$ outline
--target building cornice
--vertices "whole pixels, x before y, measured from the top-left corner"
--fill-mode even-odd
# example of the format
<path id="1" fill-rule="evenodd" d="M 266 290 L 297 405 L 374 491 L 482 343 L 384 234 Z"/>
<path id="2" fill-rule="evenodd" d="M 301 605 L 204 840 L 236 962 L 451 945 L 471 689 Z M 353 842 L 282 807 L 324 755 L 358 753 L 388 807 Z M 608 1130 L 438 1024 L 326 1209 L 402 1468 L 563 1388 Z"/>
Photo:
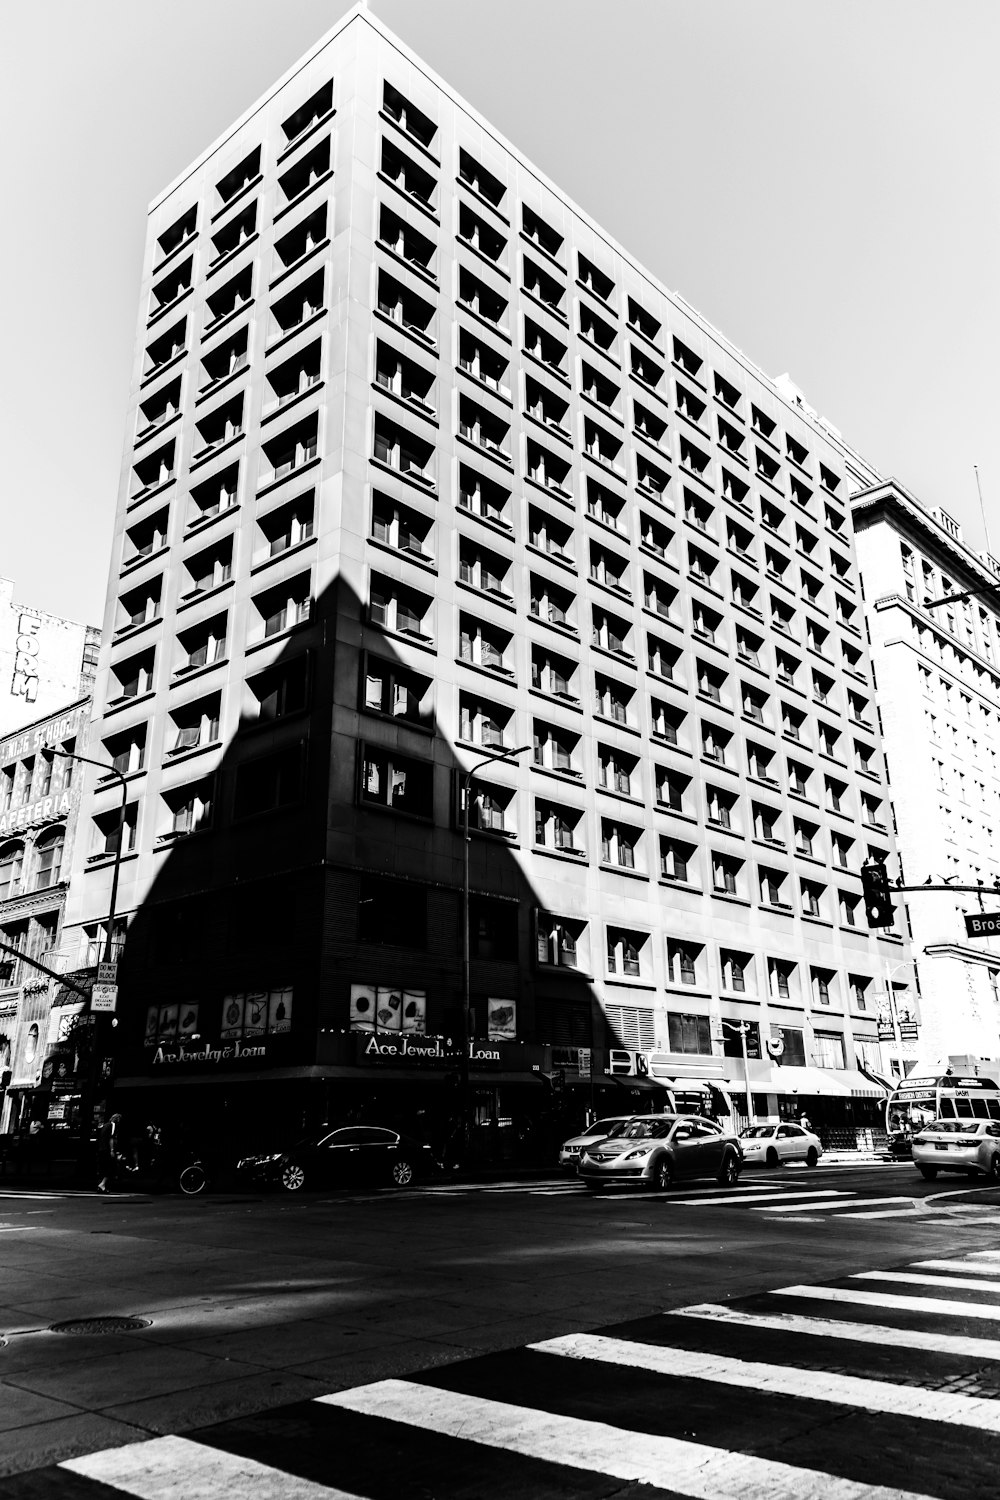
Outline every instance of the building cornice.
<path id="1" fill-rule="evenodd" d="M 897 479 L 890 477 L 884 481 L 857 492 L 851 497 L 850 506 L 856 532 L 860 529 L 859 521 L 877 520 L 881 512 L 890 523 L 905 522 L 905 528 L 946 553 L 952 561 L 951 571 L 966 573 L 965 582 L 977 587 L 986 586 L 1000 590 L 1000 577 L 966 544 L 953 536 Z"/>

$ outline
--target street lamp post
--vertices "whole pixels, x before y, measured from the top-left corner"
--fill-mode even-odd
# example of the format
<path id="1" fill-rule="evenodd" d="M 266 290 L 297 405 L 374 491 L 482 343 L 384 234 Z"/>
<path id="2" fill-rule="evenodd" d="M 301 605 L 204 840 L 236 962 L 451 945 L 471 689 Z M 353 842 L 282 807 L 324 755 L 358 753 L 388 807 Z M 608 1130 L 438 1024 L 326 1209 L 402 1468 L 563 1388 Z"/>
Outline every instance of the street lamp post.
<path id="1" fill-rule="evenodd" d="M 745 1021 L 733 1022 L 721 1017 L 721 1025 L 738 1032 L 741 1042 L 742 1057 L 747 1104 L 748 1124 L 754 1124 L 754 1115 L 748 1061 L 747 1036 L 749 1032 L 749 1024 Z"/>
<path id="2" fill-rule="evenodd" d="M 124 833 L 128 786 L 127 778 L 115 765 L 51 746 L 42 751 L 43 755 L 55 756 L 92 765 L 105 773 L 117 777 L 121 784 L 122 795 L 119 809 L 108 917 L 103 962 L 112 963 L 114 951 L 114 928 Z M 90 1066 L 86 1091 L 82 1096 L 80 1118 L 81 1140 L 81 1157 L 77 1167 L 81 1172 L 89 1141 L 98 1082 L 100 1055 L 98 1045 L 98 1020 L 91 1009 L 93 1036 Z"/>
<path id="3" fill-rule="evenodd" d="M 463 1152 L 467 1151 L 470 1133 L 470 1021 L 469 1017 L 471 996 L 470 913 L 470 806 L 472 781 L 480 770 L 487 766 L 509 761 L 531 749 L 529 744 L 492 756 L 483 758 L 462 774 L 463 799 L 463 924 L 462 931 L 463 977 L 462 994 L 460 1084 Z"/>

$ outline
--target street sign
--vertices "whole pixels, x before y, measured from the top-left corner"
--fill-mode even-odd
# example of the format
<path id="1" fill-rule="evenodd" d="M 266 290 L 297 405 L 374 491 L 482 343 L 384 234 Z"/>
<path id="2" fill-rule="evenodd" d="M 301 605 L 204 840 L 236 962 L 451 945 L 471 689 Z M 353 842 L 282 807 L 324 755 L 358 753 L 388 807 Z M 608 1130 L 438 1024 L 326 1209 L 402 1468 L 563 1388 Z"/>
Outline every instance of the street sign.
<path id="1" fill-rule="evenodd" d="M 114 985 L 117 981 L 117 973 L 118 965 L 116 961 L 110 962 L 99 962 L 97 965 L 97 971 L 96 982 L 101 985 Z"/>
<path id="2" fill-rule="evenodd" d="M 115 1013 L 118 990 L 117 984 L 94 984 L 91 993 L 91 1011 L 99 1013 Z"/>
<path id="3" fill-rule="evenodd" d="M 1000 913 L 974 913 L 965 915 L 965 929 L 968 937 L 981 937 L 1000 934 Z"/>

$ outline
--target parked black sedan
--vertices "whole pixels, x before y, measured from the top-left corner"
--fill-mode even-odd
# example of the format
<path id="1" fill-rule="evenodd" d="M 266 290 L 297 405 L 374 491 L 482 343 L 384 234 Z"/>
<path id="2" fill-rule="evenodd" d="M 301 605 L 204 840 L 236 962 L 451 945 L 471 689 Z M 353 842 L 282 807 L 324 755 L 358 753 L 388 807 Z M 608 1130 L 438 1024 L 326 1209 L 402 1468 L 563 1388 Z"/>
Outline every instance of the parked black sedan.
<path id="1" fill-rule="evenodd" d="M 391 1129 L 372 1126 L 350 1126 L 333 1130 L 320 1136 L 305 1139 L 287 1151 L 245 1157 L 238 1162 L 237 1170 L 239 1177 L 260 1183 L 277 1185 L 289 1192 L 299 1192 L 307 1188 L 364 1184 L 409 1187 L 418 1177 L 431 1175 L 436 1164 L 429 1146 Z"/>

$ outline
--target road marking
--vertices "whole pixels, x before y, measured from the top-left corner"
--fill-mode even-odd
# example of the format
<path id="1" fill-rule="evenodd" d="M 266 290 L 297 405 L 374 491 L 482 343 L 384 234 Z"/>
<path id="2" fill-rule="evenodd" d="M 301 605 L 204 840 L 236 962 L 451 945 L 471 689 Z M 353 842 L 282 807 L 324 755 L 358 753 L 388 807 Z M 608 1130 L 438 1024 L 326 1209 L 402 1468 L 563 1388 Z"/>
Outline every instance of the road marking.
<path id="1" fill-rule="evenodd" d="M 822 1207 L 822 1204 L 812 1205 L 801 1204 L 802 1199 L 823 1199 L 830 1202 L 837 1199 L 850 1198 L 850 1190 L 822 1190 L 802 1191 L 781 1189 L 776 1191 L 766 1192 L 751 1192 L 738 1200 L 741 1203 L 770 1203 L 777 1207 L 780 1202 L 788 1202 L 793 1209 L 800 1207 Z M 698 1198 L 672 1198 L 671 1201 L 695 1204 L 716 1205 L 737 1201 L 727 1196 L 715 1196 Z"/>
<path id="2" fill-rule="evenodd" d="M 842 1302 L 877 1308 L 896 1310 L 912 1313 L 938 1314 L 1000 1322 L 1000 1305 L 965 1302 L 950 1299 L 896 1295 L 888 1293 L 868 1293 L 859 1289 L 796 1285 L 772 1290 L 769 1295 L 797 1297 L 823 1301 Z"/>
<path id="3" fill-rule="evenodd" d="M 756 1328 L 893 1347 L 954 1354 L 970 1358 L 1000 1361 L 1000 1341 L 938 1332 L 931 1333 L 888 1326 L 803 1316 L 789 1313 L 764 1314 L 743 1312 L 722 1305 L 702 1304 L 674 1310 L 664 1315 L 698 1318 L 746 1328 Z"/>
<path id="4" fill-rule="evenodd" d="M 868 1378 L 823 1372 L 642 1343 L 607 1336 L 580 1334 L 554 1338 L 529 1345 L 532 1350 L 575 1359 L 595 1361 L 661 1374 L 770 1393 L 830 1402 L 843 1406 L 967 1427 L 987 1432 L 1000 1432 L 1000 1403 L 992 1399 L 918 1390 Z"/>
<path id="5" fill-rule="evenodd" d="M 216 1500 L 219 1495 L 254 1496 L 256 1500 L 337 1500 L 361 1500 L 357 1496 L 215 1448 L 173 1435 L 92 1453 L 84 1457 L 64 1461 L 58 1467 L 121 1490 L 141 1500 Z"/>
<path id="6" fill-rule="evenodd" d="M 967 1271 L 971 1268 L 968 1260 L 930 1259 L 912 1263 L 912 1269 L 919 1270 L 942 1270 Z M 971 1267 L 982 1274 L 1000 1277 L 1000 1264 L 978 1264 Z M 993 1256 L 996 1252 L 985 1252 L 989 1256 Z"/>
<path id="7" fill-rule="evenodd" d="M 943 1276 L 913 1272 L 905 1272 L 870 1270 L 852 1274 L 852 1279 L 898 1282 L 909 1284 L 942 1287 L 949 1287 L 966 1290 L 999 1293 L 1000 1289 L 994 1282 L 975 1278 L 954 1276 Z"/>
<path id="8" fill-rule="evenodd" d="M 850 1208 L 845 1207 L 842 1211 L 849 1212 L 855 1208 L 898 1202 L 901 1200 L 885 1197 L 867 1199 L 861 1198 L 851 1200 Z M 821 1211 L 828 1208 L 836 1208 L 840 1209 L 840 1205 L 824 1202 L 816 1204 L 795 1204 L 796 1211 L 811 1212 Z M 777 1213 L 781 1211 L 780 1206 L 756 1207 L 752 1211 L 760 1213 Z"/>
<path id="9" fill-rule="evenodd" d="M 392 1379 L 315 1399 L 328 1405 L 586 1471 L 653 1486 L 697 1500 L 748 1500 L 766 1495 L 771 1500 L 802 1500 L 808 1496 L 822 1496 L 824 1500 L 917 1500 L 913 1493 L 844 1479 L 819 1471 L 680 1439 L 629 1430 L 599 1422 L 569 1417 Z"/>

